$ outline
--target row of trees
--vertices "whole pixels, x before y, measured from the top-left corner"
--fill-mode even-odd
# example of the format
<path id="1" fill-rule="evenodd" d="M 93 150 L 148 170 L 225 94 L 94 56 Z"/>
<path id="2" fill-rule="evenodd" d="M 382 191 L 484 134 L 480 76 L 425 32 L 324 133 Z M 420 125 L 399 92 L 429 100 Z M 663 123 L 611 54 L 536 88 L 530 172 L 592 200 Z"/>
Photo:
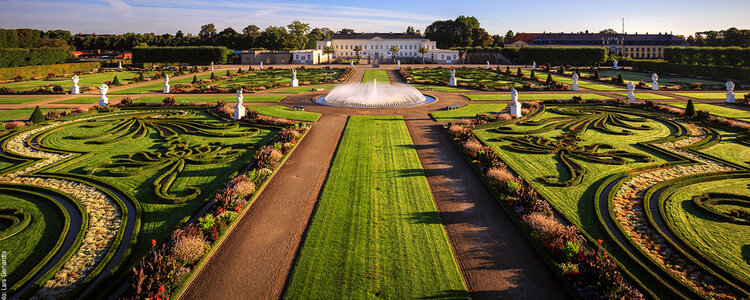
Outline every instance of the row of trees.
<path id="1" fill-rule="evenodd" d="M 67 48 L 72 37 L 69 31 L 59 30 L 51 30 L 46 32 L 41 30 L 31 29 L 0 29 L 0 48 L 35 48 L 52 47 Z"/>
<path id="2" fill-rule="evenodd" d="M 671 63 L 705 66 L 736 67 L 750 67 L 750 48 L 736 47 L 667 47 L 664 51 L 664 59 Z"/>
<path id="3" fill-rule="evenodd" d="M 425 37 L 436 42 L 438 48 L 446 49 L 456 47 L 465 47 L 469 46 L 478 47 L 497 46 L 502 44 L 504 39 L 498 35 L 492 36 L 483 28 L 480 25 L 479 21 L 474 17 L 460 16 L 454 20 L 439 20 L 434 22 L 428 26 L 425 31 Z M 512 38 L 512 31 L 509 32 L 510 38 Z"/>
<path id="4" fill-rule="evenodd" d="M 728 47 L 732 46 L 745 47 L 750 47 L 750 30 L 746 29 L 741 30 L 733 27 L 726 30 L 714 31 L 716 30 L 700 32 L 696 32 L 694 36 L 688 36 L 687 41 L 691 46 L 710 47 Z"/>

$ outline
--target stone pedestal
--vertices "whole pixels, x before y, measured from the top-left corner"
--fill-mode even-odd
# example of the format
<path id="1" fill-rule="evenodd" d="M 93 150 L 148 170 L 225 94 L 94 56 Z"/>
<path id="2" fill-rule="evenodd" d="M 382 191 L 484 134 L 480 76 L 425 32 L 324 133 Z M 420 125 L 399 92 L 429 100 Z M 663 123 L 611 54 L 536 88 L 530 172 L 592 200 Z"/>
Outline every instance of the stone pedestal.
<path id="1" fill-rule="evenodd" d="M 237 105 L 234 110 L 234 119 L 238 120 L 245 116 L 246 114 L 246 108 L 242 105 Z"/>
<path id="2" fill-rule="evenodd" d="M 629 92 L 627 95 L 628 101 L 630 103 L 635 103 L 636 101 L 636 97 L 633 92 Z"/>
<path id="3" fill-rule="evenodd" d="M 165 94 L 169 94 L 170 92 L 170 86 L 171 85 L 165 84 L 163 88 L 163 93 Z"/>
<path id="4" fill-rule="evenodd" d="M 658 82 L 654 81 L 653 81 L 651 86 L 651 90 L 659 90 L 659 87 Z"/>
<path id="5" fill-rule="evenodd" d="M 577 82 L 574 82 L 572 85 L 572 90 L 575 91 L 579 91 L 579 87 Z"/>
<path id="6" fill-rule="evenodd" d="M 521 110 L 522 106 L 520 102 L 516 101 L 515 101 L 511 103 L 510 108 L 510 114 L 511 116 L 520 117 L 522 116 L 522 114 Z"/>
<path id="7" fill-rule="evenodd" d="M 108 98 L 104 95 L 103 94 L 99 100 L 99 106 L 102 107 L 107 106 L 108 104 Z"/>
<path id="8" fill-rule="evenodd" d="M 455 77 L 451 78 L 450 79 L 449 85 L 452 87 L 458 86 L 457 85 L 457 81 Z"/>
<path id="9" fill-rule="evenodd" d="M 71 94 L 80 94 L 80 89 L 78 85 L 76 84 L 75 86 L 74 84 L 71 90 Z"/>
<path id="10" fill-rule="evenodd" d="M 297 87 L 299 86 L 298 81 L 298 79 L 293 79 L 291 82 L 291 87 Z"/>
<path id="11" fill-rule="evenodd" d="M 726 103 L 735 103 L 735 95 L 732 91 L 728 91 L 726 95 Z"/>

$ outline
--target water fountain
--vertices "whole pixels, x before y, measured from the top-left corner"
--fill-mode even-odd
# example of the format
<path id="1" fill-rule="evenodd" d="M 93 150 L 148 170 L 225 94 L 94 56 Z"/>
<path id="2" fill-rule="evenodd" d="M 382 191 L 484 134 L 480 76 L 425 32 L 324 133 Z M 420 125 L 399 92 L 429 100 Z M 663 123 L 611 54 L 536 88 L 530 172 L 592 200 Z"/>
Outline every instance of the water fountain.
<path id="1" fill-rule="evenodd" d="M 415 88 L 411 86 L 403 84 L 378 84 L 376 81 L 364 83 L 352 83 L 339 86 L 333 89 L 328 95 L 319 97 L 313 100 L 318 104 L 343 107 L 358 108 L 383 108 L 413 106 L 435 102 L 436 98 L 424 95 Z"/>

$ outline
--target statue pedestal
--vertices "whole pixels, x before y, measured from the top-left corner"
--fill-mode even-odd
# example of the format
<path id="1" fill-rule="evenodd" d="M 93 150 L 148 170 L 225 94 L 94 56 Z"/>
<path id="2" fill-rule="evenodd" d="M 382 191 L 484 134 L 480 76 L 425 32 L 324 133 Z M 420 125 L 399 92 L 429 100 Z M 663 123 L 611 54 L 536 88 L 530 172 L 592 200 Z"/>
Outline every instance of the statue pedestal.
<path id="1" fill-rule="evenodd" d="M 108 98 L 106 96 L 102 96 L 99 100 L 99 106 L 102 107 L 103 107 L 108 105 Z"/>
<path id="2" fill-rule="evenodd" d="M 520 102 L 516 101 L 515 101 L 511 103 L 510 108 L 510 114 L 511 116 L 520 117 L 522 116 L 522 114 L 521 110 L 522 106 Z"/>
<path id="3" fill-rule="evenodd" d="M 655 81 L 653 82 L 652 83 L 651 90 L 659 90 L 659 87 L 657 82 Z"/>
<path id="4" fill-rule="evenodd" d="M 577 82 L 574 82 L 572 86 L 572 90 L 575 91 L 579 91 L 579 87 Z"/>
<path id="5" fill-rule="evenodd" d="M 726 95 L 726 103 L 735 103 L 735 95 L 732 91 L 728 91 Z"/>
<path id="6" fill-rule="evenodd" d="M 636 101 L 636 97 L 631 91 L 627 96 L 629 104 L 630 103 L 635 103 Z"/>
<path id="7" fill-rule="evenodd" d="M 71 90 L 71 94 L 80 94 L 80 89 L 78 85 L 74 85 Z"/>
<path id="8" fill-rule="evenodd" d="M 452 87 L 453 87 L 457 86 L 457 82 L 456 78 L 451 78 L 450 81 L 449 85 Z"/>
<path id="9" fill-rule="evenodd" d="M 297 87 L 299 86 L 298 81 L 298 79 L 293 79 L 291 82 L 291 87 Z"/>
<path id="10" fill-rule="evenodd" d="M 234 110 L 234 119 L 238 120 L 245 116 L 246 114 L 246 109 L 245 107 L 241 105 L 237 105 Z"/>
<path id="11" fill-rule="evenodd" d="M 170 86 L 171 85 L 165 84 L 163 88 L 163 93 L 165 94 L 169 94 L 170 92 Z"/>

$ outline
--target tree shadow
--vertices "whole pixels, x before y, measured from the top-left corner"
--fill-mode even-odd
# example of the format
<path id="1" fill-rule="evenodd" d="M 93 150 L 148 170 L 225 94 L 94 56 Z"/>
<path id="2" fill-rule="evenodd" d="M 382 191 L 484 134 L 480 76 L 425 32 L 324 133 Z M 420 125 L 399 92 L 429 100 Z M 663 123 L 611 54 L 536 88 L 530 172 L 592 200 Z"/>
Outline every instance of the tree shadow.
<path id="1" fill-rule="evenodd" d="M 413 177 L 424 176 L 424 174 L 423 169 L 419 168 L 420 169 L 402 169 L 391 171 L 394 173 L 390 176 L 403 177 Z"/>
<path id="2" fill-rule="evenodd" d="M 749 266 L 750 264 L 750 244 L 748 244 L 743 246 L 741 251 L 742 255 L 742 257 Z"/>
<path id="3" fill-rule="evenodd" d="M 434 295 L 427 296 L 416 298 L 419 299 L 470 299 L 469 294 L 464 290 L 444 290 L 446 291 L 441 291 L 438 293 Z"/>
<path id="4" fill-rule="evenodd" d="M 425 212 L 418 212 L 412 213 L 408 218 L 412 224 L 442 224 L 442 219 L 441 221 L 440 214 L 436 211 L 427 211 Z"/>

